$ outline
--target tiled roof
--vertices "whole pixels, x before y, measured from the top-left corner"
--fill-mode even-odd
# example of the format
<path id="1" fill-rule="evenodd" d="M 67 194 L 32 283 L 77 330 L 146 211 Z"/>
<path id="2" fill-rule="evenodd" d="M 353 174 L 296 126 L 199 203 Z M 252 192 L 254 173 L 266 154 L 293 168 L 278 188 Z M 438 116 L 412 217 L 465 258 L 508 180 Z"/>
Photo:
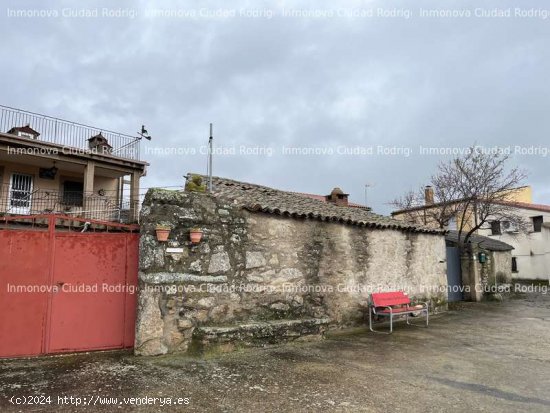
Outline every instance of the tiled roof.
<path id="1" fill-rule="evenodd" d="M 344 207 L 320 201 L 298 193 L 279 190 L 259 185 L 247 183 L 219 177 L 213 177 L 213 195 L 227 200 L 248 210 L 299 218 L 307 218 L 375 228 L 395 229 L 405 231 L 438 234 L 444 234 L 444 230 L 436 229 L 418 225 L 414 225 L 370 212 L 360 208 L 354 208 Z M 187 179 L 191 176 L 200 174 L 189 174 Z M 205 183 L 207 178 L 201 175 Z"/>
<path id="2" fill-rule="evenodd" d="M 40 133 L 31 128 L 30 125 L 27 125 L 19 127 L 14 127 L 10 129 L 7 133 L 12 134 L 17 134 L 17 132 L 21 132 L 30 134 L 34 136 L 38 136 L 41 134 Z"/>
<path id="3" fill-rule="evenodd" d="M 545 212 L 550 212 L 550 205 L 538 204 L 522 202 L 510 201 L 492 201 L 496 204 L 499 204 L 517 208 L 527 209 Z M 392 216 L 398 215 L 409 212 L 440 207 L 444 205 L 449 205 L 454 203 L 461 202 L 466 200 L 466 198 L 463 198 L 452 201 L 437 203 L 426 205 L 397 210 L 392 212 Z"/>
<path id="4" fill-rule="evenodd" d="M 469 241 L 473 244 L 478 244 L 481 248 L 492 251 L 509 251 L 514 249 L 514 247 L 506 243 L 490 237 L 473 234 Z M 450 230 L 445 236 L 446 241 L 454 243 L 458 242 L 458 230 Z M 461 237 L 463 240 L 466 234 L 462 233 Z"/>
<path id="5" fill-rule="evenodd" d="M 510 201 L 508 202 L 502 202 L 502 204 L 508 205 L 514 207 L 528 209 L 540 211 L 545 212 L 550 212 L 550 205 L 538 204 L 529 203 L 521 202 Z"/>

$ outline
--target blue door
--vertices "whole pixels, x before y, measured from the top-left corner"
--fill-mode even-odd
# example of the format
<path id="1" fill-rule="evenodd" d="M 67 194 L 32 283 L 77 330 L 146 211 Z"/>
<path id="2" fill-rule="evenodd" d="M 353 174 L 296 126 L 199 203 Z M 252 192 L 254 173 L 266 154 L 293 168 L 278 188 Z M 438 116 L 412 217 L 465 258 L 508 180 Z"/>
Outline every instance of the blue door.
<path id="1" fill-rule="evenodd" d="M 459 301 L 463 300 L 463 288 L 461 272 L 461 266 L 460 253 L 458 247 L 447 247 L 446 250 L 447 272 L 448 290 L 448 302 L 452 302 Z"/>

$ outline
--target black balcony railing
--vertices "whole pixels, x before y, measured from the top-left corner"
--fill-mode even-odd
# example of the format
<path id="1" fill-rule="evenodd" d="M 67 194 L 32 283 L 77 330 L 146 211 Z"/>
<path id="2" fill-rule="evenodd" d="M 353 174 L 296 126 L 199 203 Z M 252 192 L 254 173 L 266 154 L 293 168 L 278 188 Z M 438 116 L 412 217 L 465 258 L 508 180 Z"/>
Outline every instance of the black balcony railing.
<path id="1" fill-rule="evenodd" d="M 90 151 L 88 139 L 99 134 L 106 138 L 111 148 L 108 153 L 113 156 L 134 160 L 139 160 L 139 138 L 137 137 L 111 131 L 64 120 L 0 105 L 0 132 L 6 133 L 15 128 L 20 128 L 28 125 L 32 129 L 40 134 L 36 140 L 57 144 L 69 148 L 73 148 L 82 151 Z"/>
<path id="2" fill-rule="evenodd" d="M 120 200 L 115 197 L 94 195 L 87 195 L 81 192 L 59 192 L 54 190 L 42 189 L 29 190 L 12 188 L 8 185 L 0 185 L 0 215 L 40 215 L 52 213 L 103 221 L 126 223 L 135 223 L 139 202 L 135 201 L 133 206 L 129 199 Z"/>

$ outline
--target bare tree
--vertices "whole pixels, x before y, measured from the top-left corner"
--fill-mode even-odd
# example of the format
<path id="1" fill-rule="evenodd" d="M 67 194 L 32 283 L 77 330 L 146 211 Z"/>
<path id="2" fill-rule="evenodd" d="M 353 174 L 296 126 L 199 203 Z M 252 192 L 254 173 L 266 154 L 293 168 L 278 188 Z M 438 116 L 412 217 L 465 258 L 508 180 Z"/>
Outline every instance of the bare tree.
<path id="1" fill-rule="evenodd" d="M 395 199 L 389 203 L 394 207 L 404 216 L 406 220 L 412 223 L 428 225 L 434 224 L 442 229 L 447 227 L 450 220 L 454 218 L 460 210 L 460 204 L 455 201 L 460 198 L 455 194 L 452 187 L 445 185 L 442 178 L 435 176 L 432 179 L 432 185 L 430 185 L 433 191 L 435 203 L 432 207 L 425 205 L 425 188 L 421 188 L 416 191 L 410 190 L 401 197 Z"/>
<path id="2" fill-rule="evenodd" d="M 464 247 L 469 241 L 473 234 L 487 223 L 494 221 L 507 221 L 516 228 L 519 233 L 527 232 L 528 224 L 524 217 L 518 213 L 517 207 L 510 203 L 511 196 L 516 188 L 521 185 L 526 177 L 525 173 L 516 167 L 507 169 L 506 164 L 509 159 L 509 154 L 500 154 L 484 153 L 472 147 L 467 155 L 457 158 L 446 164 L 441 164 L 437 175 L 449 178 L 449 183 L 456 186 L 461 197 L 461 206 L 462 214 L 458 227 L 460 246 Z"/>
<path id="3" fill-rule="evenodd" d="M 509 155 L 502 153 L 487 153 L 472 145 L 465 155 L 440 164 L 436 174 L 432 176 L 431 183 L 434 193 L 434 205 L 418 207 L 419 200 L 423 198 L 423 191 L 410 191 L 402 197 L 392 201 L 391 205 L 397 207 L 411 221 L 426 223 L 437 223 L 440 228 L 445 228 L 451 219 L 456 219 L 458 234 L 459 246 L 462 250 L 468 245 L 471 237 L 476 231 L 494 221 L 507 221 L 520 233 L 528 231 L 528 223 L 518 210 L 510 201 L 512 192 L 519 186 L 526 177 L 525 173 L 517 168 L 506 168 Z"/>

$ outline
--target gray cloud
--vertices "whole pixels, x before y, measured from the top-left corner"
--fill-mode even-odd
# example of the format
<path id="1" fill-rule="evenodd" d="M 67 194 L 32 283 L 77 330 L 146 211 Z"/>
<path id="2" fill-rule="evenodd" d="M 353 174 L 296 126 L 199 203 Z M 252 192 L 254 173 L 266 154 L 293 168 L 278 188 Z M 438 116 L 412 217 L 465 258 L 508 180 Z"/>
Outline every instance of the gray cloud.
<path id="1" fill-rule="evenodd" d="M 369 202 L 378 212 L 390 212 L 386 202 L 408 189 L 425 183 L 442 157 L 418 155 L 418 146 L 465 147 L 471 144 L 549 147 L 549 57 L 550 18 L 533 17 L 487 18 L 483 17 L 445 18 L 418 17 L 421 9 L 469 10 L 473 15 L 480 2 L 398 1 L 287 2 L 207 2 L 200 6 L 211 14 L 217 9 L 235 10 L 235 18 L 147 17 L 153 8 L 182 13 L 200 12 L 196 2 L 117 2 L 116 9 L 111 2 L 41 2 L 39 8 L 63 12 L 63 8 L 98 8 L 99 18 L 56 17 L 9 17 L 9 11 L 37 9 L 36 2 L 9 1 L 0 18 L 3 47 L 0 86 L 4 93 L 0 103 L 134 134 L 144 122 L 155 139 L 141 148 L 151 164 L 144 186 L 180 185 L 186 171 L 205 171 L 205 155 L 160 155 L 157 148 L 195 148 L 206 144 L 209 121 L 215 124 L 216 145 L 236 149 L 237 154 L 215 156 L 215 174 L 301 192 L 328 193 L 333 186 L 340 186 L 362 203 L 365 183 L 370 183 Z M 283 8 L 328 11 L 394 9 L 410 10 L 411 18 L 281 17 Z M 549 156 L 514 156 L 513 161 L 528 170 L 537 201 L 550 203 L 550 190 L 547 186 Z M 282 156 L 281 147 L 374 147 L 374 155 L 346 155 Z M 484 9 L 544 9 L 545 2 L 484 1 Z M 117 8 L 134 10 L 138 17 L 107 18 L 100 15 L 104 7 L 115 13 Z M 376 154 L 377 146 L 413 149 L 410 156 Z M 239 155 L 239 146 L 271 148 L 274 155 Z M 273 18 L 239 18 L 240 10 L 272 10 Z"/>

